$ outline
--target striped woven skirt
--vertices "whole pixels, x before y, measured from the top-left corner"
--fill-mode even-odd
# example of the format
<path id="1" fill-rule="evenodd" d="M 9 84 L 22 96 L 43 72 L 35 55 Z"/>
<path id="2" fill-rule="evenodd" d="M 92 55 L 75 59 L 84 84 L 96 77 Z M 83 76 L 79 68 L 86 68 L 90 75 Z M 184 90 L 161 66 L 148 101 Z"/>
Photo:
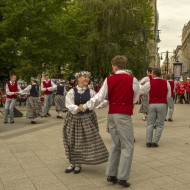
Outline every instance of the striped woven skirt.
<path id="1" fill-rule="evenodd" d="M 55 105 L 56 109 L 56 112 L 67 111 L 67 109 L 65 105 L 65 96 L 59 95 L 55 95 L 54 100 Z"/>
<path id="2" fill-rule="evenodd" d="M 29 96 L 26 101 L 26 116 L 29 118 L 35 118 L 39 116 L 42 116 L 42 110 L 41 103 L 39 97 L 35 97 Z"/>
<path id="3" fill-rule="evenodd" d="M 68 112 L 64 122 L 63 133 L 63 140 L 65 148 L 65 153 L 71 164 L 82 164 L 95 165 L 103 163 L 107 161 L 108 159 L 108 152 L 106 147 L 99 133 L 99 130 L 97 121 L 97 117 L 94 111 L 92 111 L 92 112 L 84 114 L 85 115 L 75 114 L 75 115 L 70 112 Z"/>
<path id="4" fill-rule="evenodd" d="M 141 106 L 139 112 L 140 113 L 148 114 L 149 102 L 149 95 L 148 94 L 144 94 L 141 100 Z"/>

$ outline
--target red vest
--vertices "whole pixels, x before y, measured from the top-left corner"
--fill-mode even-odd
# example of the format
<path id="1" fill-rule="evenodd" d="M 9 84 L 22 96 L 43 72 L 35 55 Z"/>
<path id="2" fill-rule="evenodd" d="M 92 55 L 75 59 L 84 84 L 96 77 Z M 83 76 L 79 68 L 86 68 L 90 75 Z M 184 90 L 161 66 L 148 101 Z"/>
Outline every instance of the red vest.
<path id="1" fill-rule="evenodd" d="M 152 81 L 153 80 L 152 75 L 148 75 L 150 81 Z"/>
<path id="2" fill-rule="evenodd" d="M 8 87 L 10 92 L 18 92 L 18 85 L 16 81 L 13 86 L 10 82 L 11 81 L 7 82 Z M 6 97 L 12 99 L 16 99 L 17 97 L 17 95 L 6 95 Z"/>
<path id="3" fill-rule="evenodd" d="M 173 80 L 168 80 L 169 83 L 171 88 L 171 97 L 175 97 L 174 88 L 175 87 L 174 82 Z"/>
<path id="4" fill-rule="evenodd" d="M 127 74 L 114 74 L 114 75 L 107 77 L 108 91 L 109 109 L 109 114 L 122 114 L 133 115 L 133 98 L 134 94 L 133 87 L 133 77 Z"/>
<path id="5" fill-rule="evenodd" d="M 150 95 L 149 102 L 151 104 L 166 104 L 167 102 L 167 96 L 168 90 L 167 85 L 167 81 L 163 79 L 159 78 L 160 79 L 154 79 L 151 81 L 150 82 L 150 88 L 149 97 Z"/>
<path id="6" fill-rule="evenodd" d="M 189 94 L 190 92 L 190 82 L 186 82 L 185 85 L 185 89 Z"/>
<path id="7" fill-rule="evenodd" d="M 46 88 L 52 87 L 51 82 L 51 80 L 49 80 L 48 83 L 45 81 L 43 81 L 43 87 Z M 45 95 L 52 94 L 52 91 L 47 90 L 45 91 L 44 92 Z"/>

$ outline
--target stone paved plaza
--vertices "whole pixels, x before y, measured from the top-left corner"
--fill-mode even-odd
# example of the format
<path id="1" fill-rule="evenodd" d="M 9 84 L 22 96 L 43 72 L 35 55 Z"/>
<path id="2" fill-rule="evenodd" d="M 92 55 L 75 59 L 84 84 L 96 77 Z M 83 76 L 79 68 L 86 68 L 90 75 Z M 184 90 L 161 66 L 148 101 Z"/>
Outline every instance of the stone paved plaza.
<path id="1" fill-rule="evenodd" d="M 62 132 L 63 120 L 58 120 L 53 107 L 51 111 L 52 116 L 47 119 L 42 118 L 38 119 L 39 123 L 36 125 L 31 125 L 25 117 L 15 119 L 15 125 L 8 124 L 4 126 L 3 121 L 3 116 L 0 114 L 0 190 L 84 190 L 84 189 L 103 190 L 124 189 L 116 185 L 111 185 L 106 182 L 105 171 L 106 163 L 95 166 L 83 166 L 80 174 L 76 175 L 71 173 L 66 175 L 64 171 L 68 164 L 64 151 L 62 139 Z M 131 185 L 129 189 L 134 190 L 190 190 L 190 105 L 183 105 L 175 104 L 174 122 L 170 123 L 166 122 L 164 131 L 158 148 L 145 148 L 145 141 L 146 122 L 141 120 L 141 115 L 138 113 L 139 105 L 135 106 L 135 114 L 133 118 L 136 142 L 130 181 Z M 108 149 L 111 147 L 111 140 L 109 135 L 106 131 L 106 118 L 107 108 L 96 110 L 98 117 L 101 135 Z M 20 107 L 21 111 L 25 114 L 24 107 Z"/>

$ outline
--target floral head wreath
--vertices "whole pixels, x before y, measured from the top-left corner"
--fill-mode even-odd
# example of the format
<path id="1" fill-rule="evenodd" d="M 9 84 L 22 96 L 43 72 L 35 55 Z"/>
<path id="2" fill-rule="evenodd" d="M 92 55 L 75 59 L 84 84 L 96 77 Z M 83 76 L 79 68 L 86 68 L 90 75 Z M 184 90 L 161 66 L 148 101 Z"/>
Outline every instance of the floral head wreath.
<path id="1" fill-rule="evenodd" d="M 131 70 L 126 69 L 125 72 L 126 72 L 131 75 L 133 74 Z"/>
<path id="2" fill-rule="evenodd" d="M 38 79 L 34 77 L 31 77 L 31 78 L 32 81 L 36 81 L 37 83 Z"/>
<path id="3" fill-rule="evenodd" d="M 74 75 L 76 79 L 77 78 L 80 76 L 84 76 L 85 75 L 89 77 L 91 76 L 91 73 L 87 71 L 81 71 L 79 72 Z"/>

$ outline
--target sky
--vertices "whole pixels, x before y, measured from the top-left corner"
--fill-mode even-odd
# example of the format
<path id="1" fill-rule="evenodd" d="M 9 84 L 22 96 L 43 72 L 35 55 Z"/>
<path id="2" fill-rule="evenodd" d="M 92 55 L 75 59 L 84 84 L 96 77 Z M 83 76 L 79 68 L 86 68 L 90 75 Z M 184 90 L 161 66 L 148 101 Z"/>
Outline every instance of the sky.
<path id="1" fill-rule="evenodd" d="M 159 49 L 159 52 L 171 51 L 172 52 L 175 48 L 176 50 L 177 45 L 181 45 L 181 42 L 182 30 L 185 24 L 187 24 L 190 19 L 190 0 L 157 0 L 157 3 L 159 15 L 159 30 L 161 30 L 160 37 L 161 41 L 158 45 Z"/>

